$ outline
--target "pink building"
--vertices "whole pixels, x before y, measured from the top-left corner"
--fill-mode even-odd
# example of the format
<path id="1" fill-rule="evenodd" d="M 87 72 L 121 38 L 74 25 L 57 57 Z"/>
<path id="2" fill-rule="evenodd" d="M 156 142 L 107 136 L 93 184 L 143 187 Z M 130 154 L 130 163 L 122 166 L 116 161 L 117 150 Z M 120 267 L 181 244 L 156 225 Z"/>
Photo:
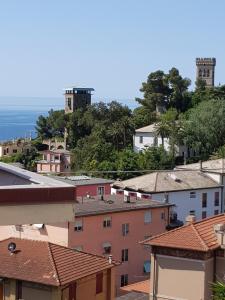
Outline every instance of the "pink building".
<path id="1" fill-rule="evenodd" d="M 37 172 L 40 173 L 65 173 L 70 171 L 71 157 L 70 152 L 66 150 L 60 149 L 56 149 L 58 150 L 46 150 L 42 152 L 43 157 L 41 161 L 37 161 Z"/>
<path id="2" fill-rule="evenodd" d="M 77 198 L 79 202 L 75 204 L 75 218 L 74 222 L 36 224 L 30 225 L 24 225 L 19 228 L 15 226 L 3 226 L 0 230 L 0 240 L 10 236 L 48 241 L 86 252 L 107 257 L 111 255 L 114 260 L 120 261 L 123 263 L 116 268 L 116 293 L 120 294 L 120 287 L 136 282 L 148 279 L 150 274 L 150 266 L 149 247 L 141 245 L 139 242 L 155 235 L 166 231 L 171 205 L 149 199 L 144 199 L 138 200 L 135 198 L 125 199 L 120 196 L 110 195 L 101 200 L 97 196 L 95 200 L 88 198 Z"/>
<path id="3" fill-rule="evenodd" d="M 76 189 L 76 196 L 79 197 L 88 197 L 93 200 L 92 198 L 98 196 L 100 200 L 101 196 L 110 195 L 111 193 L 111 184 L 115 181 L 102 178 L 97 178 L 81 175 L 83 176 L 65 176 L 67 177 L 59 176 L 53 178 L 57 179 L 65 183 L 72 185 L 77 188 Z"/>

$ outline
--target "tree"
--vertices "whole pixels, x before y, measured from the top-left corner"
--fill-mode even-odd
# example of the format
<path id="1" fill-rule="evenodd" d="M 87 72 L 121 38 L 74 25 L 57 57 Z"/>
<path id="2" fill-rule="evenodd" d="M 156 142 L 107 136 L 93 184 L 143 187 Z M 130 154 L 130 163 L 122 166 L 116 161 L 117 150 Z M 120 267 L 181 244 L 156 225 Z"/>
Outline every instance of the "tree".
<path id="1" fill-rule="evenodd" d="M 169 87 L 168 77 L 163 71 L 159 70 L 158 71 L 150 73 L 147 79 L 147 82 L 143 82 L 140 91 L 144 93 L 144 99 L 136 98 L 137 102 L 142 105 L 148 110 L 150 114 L 152 114 L 160 110 L 161 111 L 165 109 L 167 107 L 168 103 L 168 99 L 171 92 L 170 88 Z"/>
<path id="2" fill-rule="evenodd" d="M 217 281 L 218 282 L 212 283 L 213 299 L 214 300 L 224 300 L 225 298 L 225 284 L 221 282 Z"/>
<path id="3" fill-rule="evenodd" d="M 225 144 L 225 100 L 211 100 L 202 102 L 195 108 L 191 109 L 186 115 L 186 119 L 183 120 L 183 143 L 192 149 L 197 151 L 200 155 L 202 159 L 207 158 L 220 147 Z"/>

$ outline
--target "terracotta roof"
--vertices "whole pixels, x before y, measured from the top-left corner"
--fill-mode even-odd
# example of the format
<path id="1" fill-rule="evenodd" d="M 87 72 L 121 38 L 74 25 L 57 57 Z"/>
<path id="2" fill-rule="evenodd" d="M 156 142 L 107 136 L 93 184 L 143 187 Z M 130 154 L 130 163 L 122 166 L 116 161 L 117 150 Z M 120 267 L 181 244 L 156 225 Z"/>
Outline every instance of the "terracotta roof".
<path id="1" fill-rule="evenodd" d="M 155 123 L 152 124 L 141 128 L 135 130 L 135 132 L 149 133 L 153 133 L 156 132 L 156 128 L 157 124 Z"/>
<path id="2" fill-rule="evenodd" d="M 10 238 L 0 242 L 0 277 L 12 278 L 27 281 L 39 283 L 47 285 L 58 286 L 63 286 L 84 277 L 114 267 L 116 264 L 109 264 L 108 260 L 100 256 L 90 254 L 78 251 L 72 249 L 47 242 L 14 238 Z M 8 244 L 11 242 L 16 243 L 16 252 L 12 255 L 8 250 Z"/>
<path id="3" fill-rule="evenodd" d="M 199 221 L 176 229 L 156 236 L 140 243 L 153 246 L 169 247 L 170 248 L 186 249 L 206 252 L 210 250 L 213 250 L 219 247 L 216 236 L 214 230 L 214 225 L 218 224 L 225 223 L 225 214 L 221 214 L 216 216 Z"/>
<path id="4" fill-rule="evenodd" d="M 138 282 L 131 284 L 128 285 L 120 288 L 122 291 L 132 292 L 131 291 L 144 293 L 149 294 L 150 292 L 150 279 L 149 279 L 147 280 L 146 280 Z"/>
<path id="5" fill-rule="evenodd" d="M 152 173 L 126 180 L 122 181 L 116 181 L 111 187 L 122 189 L 126 189 L 139 192 L 148 193 L 155 193 L 172 191 L 187 190 L 206 188 L 216 187 L 220 187 L 220 185 L 212 179 L 205 174 L 199 171 L 195 170 L 194 171 L 188 170 L 173 170 L 169 171 L 153 172 Z"/>

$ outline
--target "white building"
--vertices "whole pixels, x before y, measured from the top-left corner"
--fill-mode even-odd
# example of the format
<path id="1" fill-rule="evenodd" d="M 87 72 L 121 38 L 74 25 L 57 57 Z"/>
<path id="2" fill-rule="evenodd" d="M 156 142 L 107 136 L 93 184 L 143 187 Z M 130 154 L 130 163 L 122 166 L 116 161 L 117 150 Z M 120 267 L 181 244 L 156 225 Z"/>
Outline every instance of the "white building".
<path id="1" fill-rule="evenodd" d="M 223 192 L 222 203 L 222 212 L 224 212 L 225 210 L 225 159 L 218 159 L 214 160 L 210 160 L 202 162 L 184 165 L 177 166 L 175 170 L 198 170 L 205 174 L 209 177 L 211 178 L 223 187 L 222 192 Z"/>
<path id="2" fill-rule="evenodd" d="M 157 130 L 156 123 L 153 123 L 153 124 L 137 129 L 133 138 L 134 151 L 137 152 L 141 151 L 147 148 L 148 147 L 155 146 L 159 146 L 163 144 L 164 142 L 164 149 L 169 152 L 170 147 L 169 138 L 165 138 L 164 137 L 163 142 L 161 137 L 157 135 Z M 180 146 L 176 146 L 177 157 L 178 156 L 188 156 L 187 150 L 188 149 L 184 146 L 178 145 Z"/>
<path id="3" fill-rule="evenodd" d="M 199 171 L 190 171 L 186 170 L 184 171 L 167 171 L 155 172 L 127 180 L 115 182 L 112 186 L 111 192 L 112 194 L 119 193 L 124 193 L 124 196 L 135 196 L 138 198 L 150 198 L 164 202 L 168 202 L 175 205 L 174 209 L 178 215 L 178 219 L 184 222 L 187 216 L 191 214 L 195 215 L 197 220 L 218 214 L 222 212 L 222 186 L 210 177 Z"/>

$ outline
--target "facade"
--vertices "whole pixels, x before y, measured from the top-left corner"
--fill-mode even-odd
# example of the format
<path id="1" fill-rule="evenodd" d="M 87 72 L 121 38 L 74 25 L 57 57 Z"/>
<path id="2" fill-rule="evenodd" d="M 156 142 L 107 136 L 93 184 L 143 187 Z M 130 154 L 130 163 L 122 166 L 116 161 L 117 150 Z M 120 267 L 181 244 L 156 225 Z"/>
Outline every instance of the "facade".
<path id="1" fill-rule="evenodd" d="M 207 87 L 212 87 L 214 86 L 215 74 L 216 58 L 196 58 L 196 78 L 197 80 L 200 79 L 205 81 Z"/>
<path id="2" fill-rule="evenodd" d="M 74 186 L 76 189 L 76 195 L 78 198 L 82 197 L 86 197 L 91 199 L 93 200 L 97 195 L 100 199 L 103 197 L 111 194 L 111 184 L 115 181 L 111 180 L 102 178 L 98 178 L 81 175 L 82 176 L 61 176 L 53 177 L 53 178 L 69 184 Z"/>
<path id="3" fill-rule="evenodd" d="M 184 165 L 177 166 L 175 170 L 198 170 L 207 176 L 211 178 L 216 182 L 222 186 L 222 198 L 221 203 L 222 207 L 221 212 L 225 212 L 225 159 L 217 159 L 215 160 L 210 160 L 202 162 Z"/>
<path id="4" fill-rule="evenodd" d="M 0 163 L 0 225 L 8 225 L 27 224 L 51 222 L 62 222 L 70 220 L 73 220 L 74 214 L 74 208 L 75 196 L 74 187 L 66 183 L 60 182 L 50 178 L 25 170 L 4 163 Z"/>
<path id="5" fill-rule="evenodd" d="M 0 242 L 1 251 L 0 256 L 0 274 L 1 278 L 0 289 L 0 299 L 5 300 L 13 300 L 17 299 L 30 300 L 41 300 L 82 300 L 86 299 L 93 300 L 114 300 L 114 271 L 115 263 L 102 257 L 73 250 L 69 248 L 45 242 L 11 238 Z"/>
<path id="6" fill-rule="evenodd" d="M 14 140 L 1 143 L 0 146 L 0 158 L 7 157 L 18 154 L 25 153 L 23 154 L 27 154 L 31 151 L 31 147 L 32 148 L 30 139 L 25 139 L 27 140 L 21 139 L 17 139 L 19 140 Z"/>
<path id="7" fill-rule="evenodd" d="M 143 151 L 149 147 L 154 146 L 162 146 L 163 144 L 165 151 L 169 151 L 170 147 L 169 138 L 164 137 L 163 141 L 161 137 L 157 135 L 157 125 L 158 124 L 154 123 L 152 124 L 135 130 L 135 134 L 133 138 L 134 151 L 137 152 Z M 176 147 L 176 155 L 179 156 L 184 157 L 188 157 L 190 153 L 189 152 L 186 146 L 179 145 L 177 146 Z"/>
<path id="8" fill-rule="evenodd" d="M 0 239 L 4 239 L 8 236 L 27 238 L 34 240 L 43 240 L 56 243 L 62 245 L 75 249 L 107 257 L 111 255 L 115 260 L 122 261 L 121 265 L 117 267 L 116 274 L 116 294 L 120 293 L 120 287 L 135 282 L 149 278 L 150 267 L 149 252 L 140 245 L 139 241 L 165 231 L 168 224 L 169 213 L 171 205 L 147 199 L 137 201 L 134 197 L 128 202 L 124 202 L 123 197 L 119 197 L 109 196 L 106 201 L 96 199 L 82 198 L 79 202 L 75 204 L 75 219 L 71 222 L 65 222 L 60 224 L 52 223 L 24 225 L 20 228 L 13 226 L 2 226 L 0 229 Z"/>
<path id="9" fill-rule="evenodd" d="M 70 172 L 71 168 L 71 156 L 70 152 L 66 150 L 59 149 L 57 150 L 50 150 L 42 151 L 43 156 L 42 160 L 37 161 L 37 172 L 40 173 L 65 173 Z"/>
<path id="10" fill-rule="evenodd" d="M 47 139 L 42 141 L 42 144 L 46 145 L 49 151 L 50 150 L 66 150 L 66 144 L 65 139 L 63 140 L 55 138 L 53 139 Z"/>
<path id="11" fill-rule="evenodd" d="M 184 221 L 189 214 L 194 214 L 198 220 L 221 213 L 223 208 L 222 202 L 223 198 L 223 187 L 213 179 L 201 172 L 196 170 L 185 170 L 175 171 L 169 171 L 153 172 L 149 174 L 122 181 L 115 182 L 112 186 L 111 193 L 114 194 L 122 193 L 128 197 L 131 195 L 141 199 L 152 198 L 163 203 L 170 203 L 176 206 L 173 209 L 177 214 L 179 220 Z"/>
<path id="12" fill-rule="evenodd" d="M 95 91 L 94 90 L 93 88 L 80 88 L 72 86 L 73 87 L 66 88 L 65 91 L 65 113 L 71 113 L 80 108 L 84 108 L 89 105 L 91 104 L 91 92 Z"/>
<path id="13" fill-rule="evenodd" d="M 180 299 L 193 300 L 197 300 L 201 299 L 208 300 L 212 299 L 212 291 L 211 286 L 212 282 L 217 281 L 225 282 L 225 252 L 224 248 L 225 220 L 225 214 L 221 215 L 206 219 L 199 222 L 190 222 L 186 225 L 177 229 L 163 234 L 143 242 L 144 245 L 151 246 L 151 264 L 150 299 L 159 300 L 165 299 L 166 300 L 172 299 L 176 300 Z"/>

